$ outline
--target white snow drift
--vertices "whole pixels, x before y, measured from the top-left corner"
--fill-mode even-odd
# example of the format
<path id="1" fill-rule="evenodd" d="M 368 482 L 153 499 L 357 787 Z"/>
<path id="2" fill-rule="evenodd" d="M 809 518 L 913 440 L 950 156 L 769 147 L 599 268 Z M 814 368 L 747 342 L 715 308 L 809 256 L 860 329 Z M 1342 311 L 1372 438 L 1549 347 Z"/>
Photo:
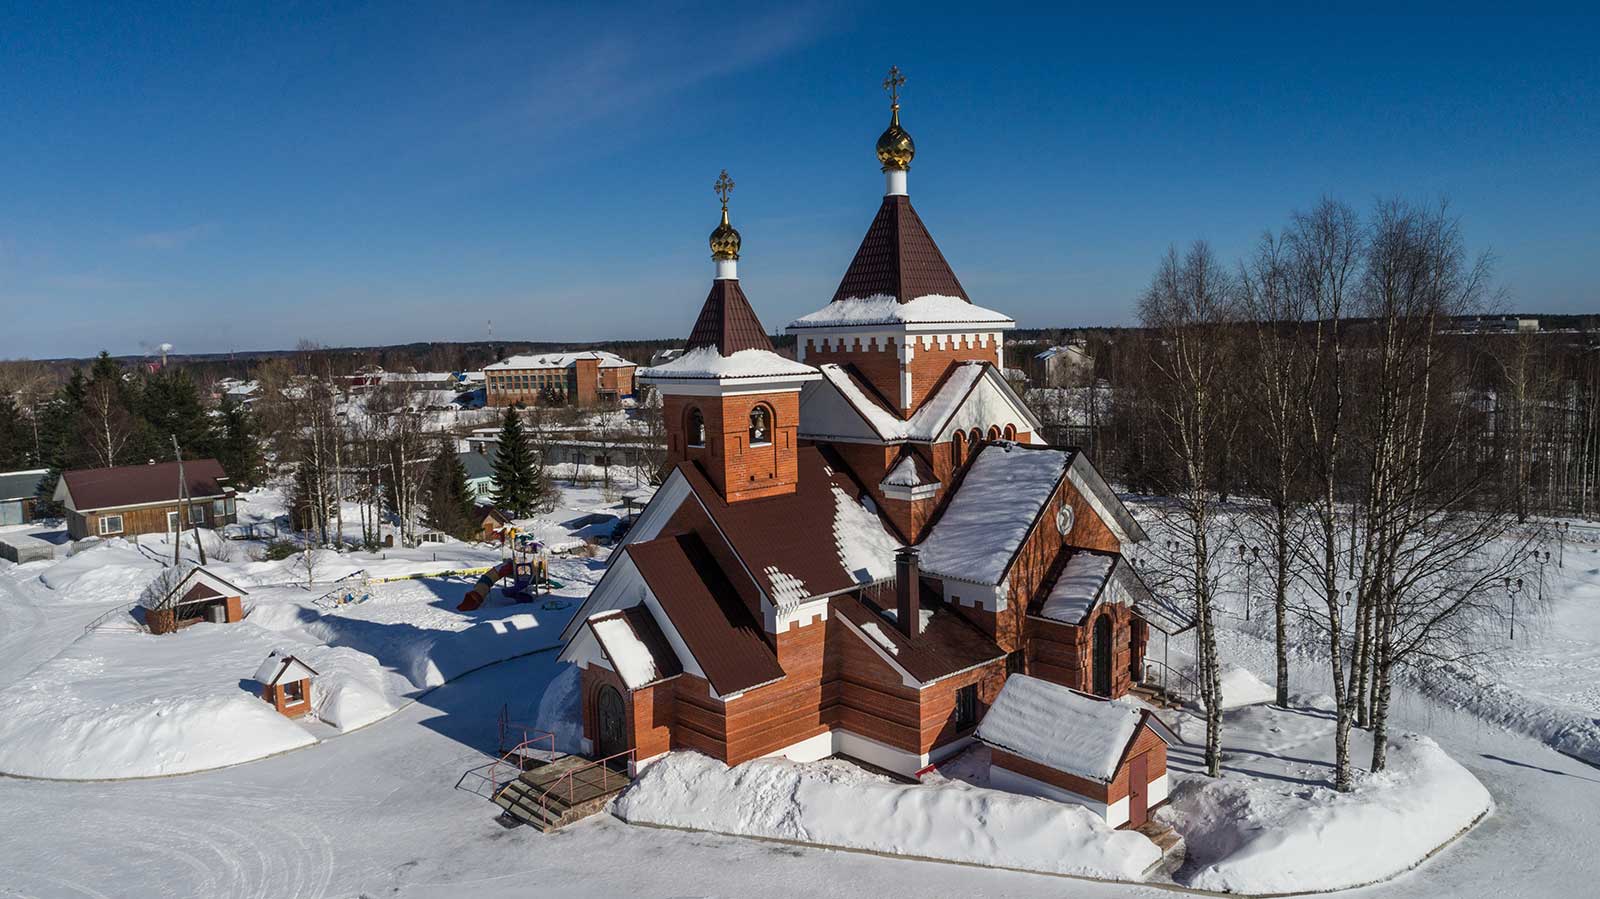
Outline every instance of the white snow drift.
<path id="1" fill-rule="evenodd" d="M 651 765 L 613 805 L 614 814 L 628 821 L 1034 871 L 1137 882 L 1161 854 L 1154 844 L 1138 833 L 1113 830 L 1083 807 L 952 783 L 902 786 L 838 761 L 799 764 L 779 759 L 759 759 L 732 768 L 695 752 L 675 752 Z"/>

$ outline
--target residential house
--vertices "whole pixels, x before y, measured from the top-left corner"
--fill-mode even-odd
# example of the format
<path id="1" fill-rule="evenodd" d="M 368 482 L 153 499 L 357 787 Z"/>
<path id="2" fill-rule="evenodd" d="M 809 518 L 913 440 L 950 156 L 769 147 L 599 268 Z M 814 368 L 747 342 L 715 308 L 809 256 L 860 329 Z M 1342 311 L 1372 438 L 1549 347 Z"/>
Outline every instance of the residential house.
<path id="1" fill-rule="evenodd" d="M 180 463 L 172 462 L 66 471 L 59 480 L 53 498 L 67 510 L 68 534 L 75 540 L 94 536 L 109 537 L 171 532 L 191 526 L 215 528 L 236 522 L 235 494 L 220 463 L 210 458 L 182 462 L 183 482 L 179 478 Z"/>

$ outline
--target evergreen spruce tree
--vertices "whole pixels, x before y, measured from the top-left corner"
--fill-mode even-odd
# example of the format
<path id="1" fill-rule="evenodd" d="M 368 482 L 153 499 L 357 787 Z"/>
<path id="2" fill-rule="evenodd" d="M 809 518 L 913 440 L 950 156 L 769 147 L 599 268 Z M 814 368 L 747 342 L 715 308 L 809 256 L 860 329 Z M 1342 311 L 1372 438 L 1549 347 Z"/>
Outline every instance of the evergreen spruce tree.
<path id="1" fill-rule="evenodd" d="M 473 539 L 476 526 L 474 505 L 468 491 L 466 471 L 449 441 L 441 441 L 435 458 L 429 468 L 423 487 L 424 521 L 429 527 L 463 540 Z"/>
<path id="2" fill-rule="evenodd" d="M 243 405 L 233 404 L 223 410 L 221 435 L 215 455 L 236 488 L 243 489 L 256 486 L 260 482 L 262 470 L 262 455 L 250 414 Z"/>
<path id="3" fill-rule="evenodd" d="M 0 393 L 0 470 L 14 470 L 28 467 L 30 445 L 23 422 L 21 412 L 8 394 Z"/>
<path id="4" fill-rule="evenodd" d="M 210 417 L 202 404 L 198 388 L 184 369 L 167 368 L 145 379 L 139 402 L 139 413 L 149 424 L 155 435 L 170 445 L 171 435 L 176 435 L 186 458 L 213 457 L 217 451 L 215 431 Z"/>
<path id="5" fill-rule="evenodd" d="M 534 454 L 515 408 L 508 408 L 499 438 L 494 466 L 496 489 L 495 494 L 497 506 L 514 517 L 524 517 L 537 509 L 540 489 L 535 470 Z"/>

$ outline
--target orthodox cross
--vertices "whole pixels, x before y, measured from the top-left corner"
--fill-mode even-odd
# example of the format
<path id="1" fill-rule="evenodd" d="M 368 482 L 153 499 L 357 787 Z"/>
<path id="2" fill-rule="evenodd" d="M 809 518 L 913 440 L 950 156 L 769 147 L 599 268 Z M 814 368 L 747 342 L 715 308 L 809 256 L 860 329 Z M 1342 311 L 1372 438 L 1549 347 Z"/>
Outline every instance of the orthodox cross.
<path id="1" fill-rule="evenodd" d="M 884 80 L 882 85 L 884 89 L 891 94 L 892 103 L 898 107 L 898 89 L 903 86 L 906 80 L 898 68 L 898 66 L 891 66 L 888 75 Z"/>
<path id="2" fill-rule="evenodd" d="M 724 169 L 713 186 L 721 201 L 723 208 L 727 209 L 728 198 L 735 185 L 733 180 L 729 176 L 728 172 Z"/>

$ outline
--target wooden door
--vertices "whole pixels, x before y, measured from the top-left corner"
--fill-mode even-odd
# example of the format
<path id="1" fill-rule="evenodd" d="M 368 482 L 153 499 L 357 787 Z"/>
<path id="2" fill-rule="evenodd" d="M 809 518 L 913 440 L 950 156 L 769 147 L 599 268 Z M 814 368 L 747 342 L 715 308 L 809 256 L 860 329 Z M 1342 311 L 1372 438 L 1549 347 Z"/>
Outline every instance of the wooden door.
<path id="1" fill-rule="evenodd" d="M 611 685 L 602 685 L 599 690 L 596 699 L 596 714 L 597 736 L 595 743 L 595 757 L 601 759 L 627 751 L 627 735 L 625 723 L 625 705 L 619 692 Z"/>
<path id="2" fill-rule="evenodd" d="M 1148 753 L 1143 753 L 1130 760 L 1128 768 L 1129 788 L 1128 800 L 1129 806 L 1129 828 L 1137 828 L 1147 821 L 1149 780 L 1148 775 Z"/>

